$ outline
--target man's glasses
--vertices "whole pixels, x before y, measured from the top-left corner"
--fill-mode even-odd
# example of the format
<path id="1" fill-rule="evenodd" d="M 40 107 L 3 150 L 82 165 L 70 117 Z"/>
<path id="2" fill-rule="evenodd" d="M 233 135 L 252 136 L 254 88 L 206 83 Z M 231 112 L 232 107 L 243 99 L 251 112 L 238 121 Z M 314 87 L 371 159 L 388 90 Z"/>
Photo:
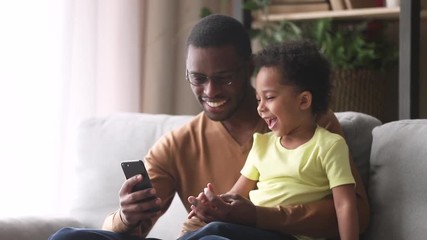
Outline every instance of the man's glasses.
<path id="1" fill-rule="evenodd" d="M 231 85 L 235 79 L 237 74 L 240 72 L 240 68 L 239 70 L 220 75 L 212 76 L 209 77 L 203 74 L 191 73 L 190 74 L 188 70 L 186 70 L 186 79 L 194 86 L 201 86 L 207 83 L 209 79 L 215 83 L 215 84 L 224 85 Z"/>

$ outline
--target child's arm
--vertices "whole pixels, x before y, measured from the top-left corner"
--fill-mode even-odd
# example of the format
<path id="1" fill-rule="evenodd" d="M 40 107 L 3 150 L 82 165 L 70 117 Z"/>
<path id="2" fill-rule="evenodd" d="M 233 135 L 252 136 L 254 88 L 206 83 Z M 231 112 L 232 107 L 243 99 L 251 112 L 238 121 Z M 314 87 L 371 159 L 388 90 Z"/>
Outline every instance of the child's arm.
<path id="1" fill-rule="evenodd" d="M 356 201 L 355 188 L 354 184 L 347 184 L 332 188 L 334 203 L 337 215 L 338 223 L 340 238 L 342 240 L 355 240 L 359 239 L 359 235 L 358 218 Z"/>
<path id="2" fill-rule="evenodd" d="M 356 198 L 358 214 L 359 226 L 360 233 L 363 233 L 367 228 L 369 221 L 370 212 L 369 207 L 369 203 L 365 188 L 364 187 L 362 179 L 355 165 L 351 155 L 350 156 L 350 162 L 353 176 L 356 182 Z M 339 121 L 332 110 L 330 110 L 326 113 L 321 115 L 317 118 L 317 123 L 331 132 L 336 133 L 344 137 L 344 133 Z M 311 216 L 315 216 L 319 214 L 311 214 Z"/>
<path id="3" fill-rule="evenodd" d="M 254 189 L 256 188 L 256 184 L 257 182 L 253 180 L 251 180 L 242 175 L 240 177 L 231 189 L 226 193 L 230 194 L 230 193 L 234 194 L 238 194 L 246 198 L 249 198 L 249 192 Z"/>

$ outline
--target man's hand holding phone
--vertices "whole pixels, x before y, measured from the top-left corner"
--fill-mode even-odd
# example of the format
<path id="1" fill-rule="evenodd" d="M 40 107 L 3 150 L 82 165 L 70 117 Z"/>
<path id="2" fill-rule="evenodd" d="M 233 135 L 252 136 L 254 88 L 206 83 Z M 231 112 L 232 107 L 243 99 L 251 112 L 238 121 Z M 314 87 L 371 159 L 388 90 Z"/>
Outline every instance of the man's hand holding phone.
<path id="1" fill-rule="evenodd" d="M 152 186 L 146 170 L 142 161 L 138 160 L 139 161 L 126 161 L 122 162 L 122 167 L 127 179 L 122 186 L 119 192 L 120 204 L 120 209 L 118 213 L 122 222 L 130 228 L 135 227 L 145 222 L 152 222 L 153 218 L 158 218 L 160 215 L 160 209 L 161 199 L 157 197 L 155 189 Z"/>

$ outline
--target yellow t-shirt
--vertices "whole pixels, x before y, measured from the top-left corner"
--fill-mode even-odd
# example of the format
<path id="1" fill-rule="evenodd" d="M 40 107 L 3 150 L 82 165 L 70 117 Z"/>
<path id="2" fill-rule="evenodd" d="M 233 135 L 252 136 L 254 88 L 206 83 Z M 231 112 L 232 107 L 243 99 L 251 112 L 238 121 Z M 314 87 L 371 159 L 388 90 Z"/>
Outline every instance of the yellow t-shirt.
<path id="1" fill-rule="evenodd" d="M 240 173 L 249 179 L 257 181 L 257 189 L 251 191 L 249 196 L 251 201 L 258 206 L 273 207 L 279 205 L 301 204 L 318 200 L 323 198 L 331 193 L 331 188 L 346 184 L 354 184 L 355 181 L 352 175 L 349 160 L 348 148 L 345 141 L 340 135 L 334 134 L 320 127 L 317 127 L 313 137 L 307 142 L 295 149 L 289 150 L 280 145 L 280 139 L 272 133 L 259 134 L 255 132 L 253 145 L 243 168 Z"/>

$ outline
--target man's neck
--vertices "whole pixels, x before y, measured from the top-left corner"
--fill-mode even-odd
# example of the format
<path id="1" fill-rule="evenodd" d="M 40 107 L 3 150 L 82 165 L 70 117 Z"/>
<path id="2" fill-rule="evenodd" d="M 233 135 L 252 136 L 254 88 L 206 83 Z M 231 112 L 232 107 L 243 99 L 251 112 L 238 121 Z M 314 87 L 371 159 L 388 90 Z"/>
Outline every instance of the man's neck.
<path id="1" fill-rule="evenodd" d="M 260 117 L 257 112 L 257 102 L 255 97 L 252 92 L 251 95 L 247 97 L 245 102 L 242 104 L 240 109 L 229 119 L 221 122 L 226 129 L 233 138 L 241 145 L 242 145 L 252 138 L 252 134 L 253 135 L 260 120 Z"/>

